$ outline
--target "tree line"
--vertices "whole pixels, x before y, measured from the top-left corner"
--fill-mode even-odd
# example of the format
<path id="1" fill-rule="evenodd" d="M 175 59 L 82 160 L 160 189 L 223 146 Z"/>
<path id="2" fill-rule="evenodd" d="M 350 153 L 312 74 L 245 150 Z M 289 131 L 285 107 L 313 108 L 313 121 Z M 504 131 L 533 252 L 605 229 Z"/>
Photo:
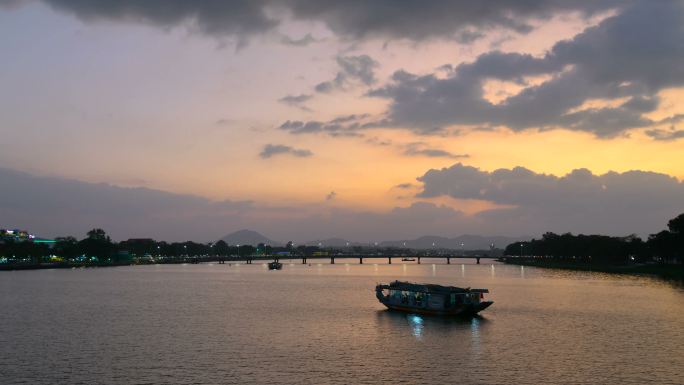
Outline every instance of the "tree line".
<path id="1" fill-rule="evenodd" d="M 646 241 L 635 235 L 616 237 L 601 235 L 590 235 L 557 234 L 550 232 L 545 233 L 541 239 L 534 239 L 530 241 L 513 243 L 506 246 L 504 254 L 508 256 L 525 256 L 548 257 L 560 260 L 568 260 L 617 264 L 624 263 L 629 261 L 642 262 L 657 260 L 663 262 L 684 258 L 684 213 L 668 221 L 668 229 L 649 236 Z"/>
<path id="2" fill-rule="evenodd" d="M 18 264 L 16 263 L 35 264 L 50 262 L 68 262 L 105 264 L 110 263 L 129 263 L 134 258 L 175 259 L 200 256 L 216 256 L 220 257 L 237 256 L 270 255 L 277 253 L 284 253 L 310 256 L 322 249 L 317 246 L 308 246 L 304 245 L 296 246 L 290 241 L 285 247 L 277 247 L 260 243 L 255 246 L 251 245 L 228 245 L 223 239 L 213 243 L 201 243 L 190 241 L 172 243 L 150 239 L 131 239 L 119 242 L 113 242 L 104 230 L 97 228 L 88 232 L 85 238 L 79 240 L 72 236 L 62 237 L 57 237 L 52 245 L 23 240 L 5 239 L 0 244 L 0 263 Z"/>

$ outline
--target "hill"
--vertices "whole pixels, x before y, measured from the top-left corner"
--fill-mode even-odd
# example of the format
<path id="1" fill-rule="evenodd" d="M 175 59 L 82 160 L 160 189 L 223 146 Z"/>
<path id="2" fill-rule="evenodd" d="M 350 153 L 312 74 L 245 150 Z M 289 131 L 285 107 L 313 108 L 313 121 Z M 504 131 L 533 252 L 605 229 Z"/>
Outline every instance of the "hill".
<path id="1" fill-rule="evenodd" d="M 273 246 L 278 246 L 282 243 L 270 239 L 258 232 L 250 230 L 244 229 L 229 234 L 225 236 L 221 239 L 230 245 L 234 245 L 238 244 L 245 245 L 251 245 L 255 246 L 260 243 Z"/>

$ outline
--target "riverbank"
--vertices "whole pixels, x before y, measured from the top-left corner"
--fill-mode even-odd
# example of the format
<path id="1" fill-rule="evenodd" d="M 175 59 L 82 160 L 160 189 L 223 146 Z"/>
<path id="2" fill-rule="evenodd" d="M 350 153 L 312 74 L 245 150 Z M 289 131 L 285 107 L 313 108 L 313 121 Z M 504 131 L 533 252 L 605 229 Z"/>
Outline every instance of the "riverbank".
<path id="1" fill-rule="evenodd" d="M 32 264 L 28 263 L 12 264 L 0 264 L 0 271 L 25 270 L 54 269 L 86 268 L 87 267 L 104 267 L 127 266 L 133 264 L 130 262 L 120 262 L 98 263 L 84 263 L 62 262 L 55 262 L 53 263 L 48 263 Z"/>
<path id="2" fill-rule="evenodd" d="M 598 264 L 592 263 L 559 261 L 544 259 L 501 258 L 501 261 L 507 264 L 559 269 L 583 271 L 591 271 L 615 274 L 644 275 L 653 275 L 661 278 L 682 281 L 684 281 L 684 265 L 678 264 L 640 264 L 618 265 Z"/>

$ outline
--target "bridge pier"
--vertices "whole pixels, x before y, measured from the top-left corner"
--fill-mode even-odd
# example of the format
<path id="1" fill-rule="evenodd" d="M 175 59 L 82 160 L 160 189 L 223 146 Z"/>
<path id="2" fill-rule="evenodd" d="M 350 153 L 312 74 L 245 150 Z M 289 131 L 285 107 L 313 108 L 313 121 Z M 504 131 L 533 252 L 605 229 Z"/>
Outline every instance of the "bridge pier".
<path id="1" fill-rule="evenodd" d="M 419 255 L 417 258 L 417 263 L 420 264 L 421 264 L 421 258 Z"/>
<path id="2" fill-rule="evenodd" d="M 392 257 L 388 257 L 388 263 L 391 264 L 392 264 Z"/>
<path id="3" fill-rule="evenodd" d="M 476 257 L 476 263 L 479 264 L 480 264 L 480 257 Z"/>
<path id="4" fill-rule="evenodd" d="M 333 257 L 331 257 L 331 262 L 329 263 L 334 264 L 335 264 L 335 258 Z"/>
<path id="5" fill-rule="evenodd" d="M 302 260 L 302 264 L 306 264 L 307 259 L 305 258 L 307 257 L 303 257 Z"/>
<path id="6" fill-rule="evenodd" d="M 363 257 L 359 257 L 359 264 L 363 264 Z"/>
<path id="7" fill-rule="evenodd" d="M 447 257 L 447 264 L 450 264 L 450 257 Z"/>

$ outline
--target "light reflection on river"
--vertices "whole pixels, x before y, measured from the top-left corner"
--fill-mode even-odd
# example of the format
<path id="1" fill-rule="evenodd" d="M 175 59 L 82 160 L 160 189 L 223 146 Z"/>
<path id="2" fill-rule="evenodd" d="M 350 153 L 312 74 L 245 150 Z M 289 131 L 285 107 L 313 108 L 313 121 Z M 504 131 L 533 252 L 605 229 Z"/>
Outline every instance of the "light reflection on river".
<path id="1" fill-rule="evenodd" d="M 422 265 L 411 262 L 386 265 L 384 260 L 368 260 L 362 265 L 341 260 L 335 266 L 320 261 L 310 264 L 286 263 L 281 271 L 268 271 L 263 264 L 246 265 L 226 264 L 133 266 L 117 268 L 0 272 L 0 384 L 195 383 L 275 384 L 480 383 L 485 384 L 518 383 L 684 384 L 684 291 L 681 286 L 654 279 L 493 264 L 445 264 L 424 259 Z M 374 285 L 396 279 L 488 288 L 495 303 L 477 318 L 467 319 L 439 318 L 387 311 L 374 299 Z"/>

